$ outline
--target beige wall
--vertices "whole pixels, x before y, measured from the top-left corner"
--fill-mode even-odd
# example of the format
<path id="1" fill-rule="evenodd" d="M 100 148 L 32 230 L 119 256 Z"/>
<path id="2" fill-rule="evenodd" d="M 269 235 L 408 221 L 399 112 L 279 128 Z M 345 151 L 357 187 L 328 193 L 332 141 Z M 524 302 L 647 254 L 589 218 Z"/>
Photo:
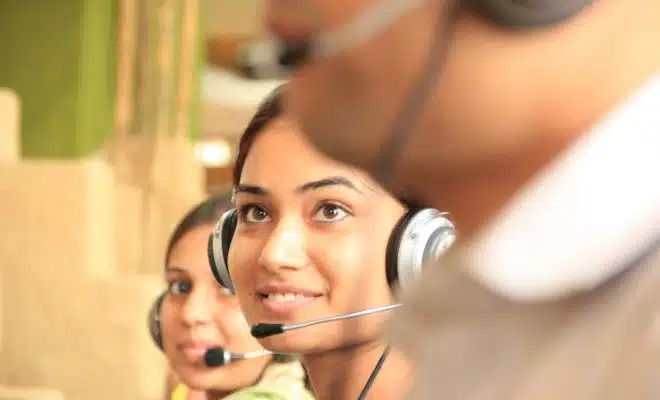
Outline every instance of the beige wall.
<path id="1" fill-rule="evenodd" d="M 173 139 L 158 144 L 152 188 L 147 193 L 118 178 L 112 168 L 101 158 L 65 162 L 22 160 L 18 157 L 19 107 L 16 97 L 0 89 L 0 230 L 2 236 L 0 243 L 0 399 L 135 400 L 160 398 L 163 386 L 164 359 L 152 344 L 147 332 L 146 315 L 153 300 L 163 287 L 160 274 L 163 248 L 170 229 L 183 212 L 202 197 L 202 174 L 190 151 L 190 144 Z"/>
<path id="2" fill-rule="evenodd" d="M 29 388 L 12 386 L 12 387 L 0 385 L 0 400 L 65 400 L 64 394 L 60 391 L 54 389 L 30 387 Z"/>
<path id="3" fill-rule="evenodd" d="M 20 120 L 18 116 L 20 113 L 20 105 L 19 100 L 14 91 L 0 87 L 0 162 L 12 163 L 17 162 L 19 155 L 19 137 L 18 133 L 20 130 L 19 124 Z"/>
<path id="4" fill-rule="evenodd" d="M 261 15 L 263 7 L 263 0 L 202 0 L 202 5 L 204 12 L 204 18 L 203 22 L 207 35 L 213 36 L 222 35 L 239 35 L 237 36 L 258 34 L 262 32 Z"/>

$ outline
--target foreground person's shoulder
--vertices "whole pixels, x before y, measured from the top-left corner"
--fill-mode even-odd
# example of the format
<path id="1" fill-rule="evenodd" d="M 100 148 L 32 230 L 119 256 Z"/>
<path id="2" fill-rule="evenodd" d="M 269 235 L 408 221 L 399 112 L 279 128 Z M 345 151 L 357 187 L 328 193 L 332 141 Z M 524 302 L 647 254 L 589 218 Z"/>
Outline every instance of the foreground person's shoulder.
<path id="1" fill-rule="evenodd" d="M 396 312 L 391 325 L 392 342 L 406 351 L 415 364 L 416 376 L 410 399 L 452 398 L 504 400 L 544 399 L 616 400 L 624 398 L 649 400 L 660 397 L 660 274 L 660 250 L 652 256 L 599 286 L 583 292 L 550 300 L 526 303 L 512 300 L 494 293 L 478 283 L 453 256 L 443 260 L 443 265 L 428 269 L 423 280 L 403 296 L 404 306 Z"/>

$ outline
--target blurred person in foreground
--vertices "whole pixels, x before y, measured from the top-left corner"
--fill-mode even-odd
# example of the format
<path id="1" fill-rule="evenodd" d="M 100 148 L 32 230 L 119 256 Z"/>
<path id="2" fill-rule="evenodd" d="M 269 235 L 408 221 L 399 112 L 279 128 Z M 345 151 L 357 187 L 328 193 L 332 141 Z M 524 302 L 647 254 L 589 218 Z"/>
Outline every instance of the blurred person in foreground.
<path id="1" fill-rule="evenodd" d="M 404 296 L 406 306 L 393 318 L 393 339 L 407 350 L 419 369 L 411 398 L 483 399 L 648 399 L 660 397 L 660 51 L 660 3 L 656 0 L 472 0 L 269 0 L 265 18 L 268 28 L 286 45 L 280 61 L 295 68 L 287 98 L 288 107 L 312 142 L 332 158 L 363 168 L 398 196 L 451 212 L 462 237 L 450 253 Z"/>

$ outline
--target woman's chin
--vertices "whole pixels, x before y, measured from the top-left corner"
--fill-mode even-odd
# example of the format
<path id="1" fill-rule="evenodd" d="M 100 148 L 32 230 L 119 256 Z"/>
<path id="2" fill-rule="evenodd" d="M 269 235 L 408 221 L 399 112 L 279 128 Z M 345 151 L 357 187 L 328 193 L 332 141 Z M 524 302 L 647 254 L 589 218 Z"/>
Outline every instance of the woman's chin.
<path id="1" fill-rule="evenodd" d="M 261 339 L 259 339 L 261 346 L 274 353 L 281 354 L 306 354 L 326 351 L 332 349 L 334 344 L 329 341 L 324 341 L 320 336 L 310 335 L 310 331 L 304 332 L 292 332 L 294 331 Z"/>
<path id="2" fill-rule="evenodd" d="M 224 371 L 218 368 L 214 369 L 204 368 L 190 367 L 180 372 L 180 378 L 189 388 L 202 391 L 213 390 L 231 390 L 230 386 L 226 388 L 219 384 L 226 380 L 229 386 L 231 380 L 227 378 L 223 379 Z"/>
<path id="3" fill-rule="evenodd" d="M 301 347 L 300 343 L 294 342 L 285 338 L 281 337 L 272 337 L 270 338 L 260 339 L 260 344 L 266 349 L 274 353 L 279 354 L 292 354 L 301 352 Z"/>
<path id="4" fill-rule="evenodd" d="M 226 366 L 211 368 L 203 366 L 189 364 L 184 367 L 179 366 L 176 371 L 182 381 L 189 387 L 195 390 L 219 392 L 232 392 L 239 389 L 250 386 L 256 383 L 270 358 L 261 358 L 239 361 Z"/>

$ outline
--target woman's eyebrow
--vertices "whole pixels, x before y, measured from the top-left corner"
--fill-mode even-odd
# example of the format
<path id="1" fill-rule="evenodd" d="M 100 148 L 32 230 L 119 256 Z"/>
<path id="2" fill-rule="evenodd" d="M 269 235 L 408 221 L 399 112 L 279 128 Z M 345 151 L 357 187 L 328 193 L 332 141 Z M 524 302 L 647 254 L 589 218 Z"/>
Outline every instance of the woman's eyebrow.
<path id="1" fill-rule="evenodd" d="M 344 177 L 338 176 L 333 176 L 325 178 L 308 182 L 307 182 L 295 188 L 295 193 L 299 194 L 330 186 L 342 186 L 350 189 L 358 193 L 363 194 L 362 190 L 357 187 L 352 181 Z M 271 195 L 267 188 L 252 184 L 246 184 L 242 183 L 235 187 L 235 194 L 241 193 L 245 193 L 258 196 L 266 196 Z"/>
<path id="2" fill-rule="evenodd" d="M 185 269 L 181 267 L 174 265 L 166 265 L 165 270 L 166 273 L 176 272 L 183 273 L 187 273 Z"/>
<path id="3" fill-rule="evenodd" d="M 335 177 L 330 177 L 305 183 L 296 188 L 296 192 L 300 193 L 308 191 L 314 190 L 325 187 L 338 185 L 343 186 L 362 194 L 362 192 L 354 183 L 347 179 L 343 177 L 339 176 L 333 176 Z"/>
<path id="4" fill-rule="evenodd" d="M 234 191 L 235 194 L 240 193 L 246 193 L 259 196 L 266 196 L 270 192 L 264 188 L 256 185 L 246 184 L 239 184 L 235 186 Z"/>

